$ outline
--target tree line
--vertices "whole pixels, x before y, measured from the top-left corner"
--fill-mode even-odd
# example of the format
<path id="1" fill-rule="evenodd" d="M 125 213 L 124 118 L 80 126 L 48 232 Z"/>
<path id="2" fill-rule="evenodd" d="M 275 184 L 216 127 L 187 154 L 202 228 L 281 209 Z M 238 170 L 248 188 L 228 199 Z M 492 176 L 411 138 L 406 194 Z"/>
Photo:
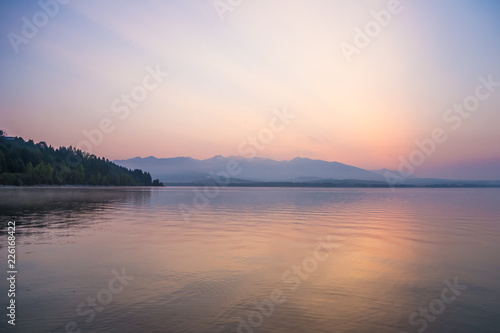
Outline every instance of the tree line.
<path id="1" fill-rule="evenodd" d="M 35 143 L 31 140 L 26 141 L 20 137 L 7 137 L 4 132 L 0 130 L 0 184 L 5 185 L 93 185 L 134 186 L 162 186 L 158 179 L 153 180 L 150 174 L 139 169 L 131 170 L 117 165 L 107 159 L 98 157 L 94 155 L 72 147 L 60 147 L 56 149 L 43 142 Z"/>

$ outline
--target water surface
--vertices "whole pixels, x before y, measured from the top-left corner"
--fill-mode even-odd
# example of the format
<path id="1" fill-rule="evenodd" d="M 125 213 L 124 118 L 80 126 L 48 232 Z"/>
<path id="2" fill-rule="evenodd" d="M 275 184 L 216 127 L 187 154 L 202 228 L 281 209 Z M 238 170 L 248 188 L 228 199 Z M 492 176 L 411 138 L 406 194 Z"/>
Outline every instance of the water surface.
<path id="1" fill-rule="evenodd" d="M 17 318 L 15 330 L 6 323 L 5 310 L 0 325 L 0 331 L 31 332 L 64 332 L 69 321 L 85 332 L 403 332 L 499 332 L 500 325 L 500 189 L 319 189 L 297 188 L 223 188 L 206 202 L 201 202 L 192 188 L 4 188 L 0 189 L 0 261 L 7 272 L 7 221 L 15 220 L 17 224 Z M 466 286 L 454 294 L 444 280 Z M 131 277 L 122 284 L 114 278 L 113 271 Z M 0 281 L 2 296 L 8 289 L 6 279 Z M 188 221 L 178 206 L 191 209 Z M 4 309 L 8 305 L 3 295 L 0 306 Z M 93 307 L 87 304 L 89 298 L 97 300 Z M 430 309 L 426 318 L 419 310 Z"/>

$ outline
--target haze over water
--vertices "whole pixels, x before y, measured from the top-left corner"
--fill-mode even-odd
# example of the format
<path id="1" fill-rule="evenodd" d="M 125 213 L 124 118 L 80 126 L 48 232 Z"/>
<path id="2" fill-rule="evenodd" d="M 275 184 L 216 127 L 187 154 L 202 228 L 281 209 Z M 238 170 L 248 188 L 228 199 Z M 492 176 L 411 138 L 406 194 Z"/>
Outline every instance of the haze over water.
<path id="1" fill-rule="evenodd" d="M 414 332 L 426 325 L 425 332 L 497 332 L 500 325 L 500 195 L 500 189 L 318 189 L 296 188 L 223 188 L 207 207 L 195 211 L 187 223 L 179 209 L 179 204 L 192 205 L 194 193 L 192 188 L 3 188 L 0 192 L 0 214 L 2 222 L 0 242 L 2 262 L 6 262 L 6 220 L 17 221 L 17 254 L 18 280 L 16 332 L 64 332 L 65 324 L 74 321 L 83 332 L 243 332 Z M 109 286 L 113 269 L 132 277 L 93 318 L 76 312 L 79 305 Z M 408 318 L 421 307 L 438 306 L 447 279 L 452 285 L 455 279 L 465 290 L 445 292 L 447 299 L 454 298 L 430 320 L 418 315 L 419 325 L 410 325 Z M 280 301 L 262 315 L 256 304 L 268 304 L 278 293 Z M 1 279 L 0 289 L 7 290 L 6 279 Z M 1 320 L 0 331 L 6 330 L 6 320 Z M 293 266 L 301 266 L 300 273 L 295 273 Z"/>

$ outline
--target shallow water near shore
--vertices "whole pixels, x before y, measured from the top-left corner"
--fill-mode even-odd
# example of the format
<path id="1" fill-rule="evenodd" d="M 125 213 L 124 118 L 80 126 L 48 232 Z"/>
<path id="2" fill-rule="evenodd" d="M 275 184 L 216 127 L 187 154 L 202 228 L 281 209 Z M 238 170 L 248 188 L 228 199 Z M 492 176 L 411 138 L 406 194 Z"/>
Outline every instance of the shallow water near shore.
<path id="1" fill-rule="evenodd" d="M 7 221 L 16 221 L 16 326 L 8 325 L 4 310 L 0 326 L 1 332 L 122 332 L 416 332 L 499 332 L 500 321 L 500 189 L 339 189 L 283 188 L 223 188 L 202 200 L 193 188 L 123 188 L 105 187 L 69 188 L 0 188 L 0 262 L 7 276 Z M 2 309 L 8 306 L 6 294 L 9 287 L 5 278 L 0 281 Z"/>

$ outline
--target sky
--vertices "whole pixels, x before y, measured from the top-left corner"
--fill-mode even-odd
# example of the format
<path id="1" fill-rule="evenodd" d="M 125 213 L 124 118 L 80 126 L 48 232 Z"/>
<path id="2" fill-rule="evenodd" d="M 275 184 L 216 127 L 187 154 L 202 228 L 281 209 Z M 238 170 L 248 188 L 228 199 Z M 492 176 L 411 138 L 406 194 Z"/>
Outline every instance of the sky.
<path id="1" fill-rule="evenodd" d="M 124 159 L 138 156 L 210 158 L 215 155 L 234 156 L 253 150 L 256 156 L 284 160 L 300 157 L 340 162 L 367 169 L 413 170 L 415 176 L 463 179 L 500 179 L 500 86 L 494 82 L 500 82 L 500 2 L 492 0 L 389 0 L 301 0 L 185 0 L 151 1 L 43 0 L 39 1 L 2 1 L 0 5 L 0 127 L 10 135 L 46 142 L 55 147 L 71 145 L 110 159 Z M 460 108 L 465 102 L 469 109 Z"/>

